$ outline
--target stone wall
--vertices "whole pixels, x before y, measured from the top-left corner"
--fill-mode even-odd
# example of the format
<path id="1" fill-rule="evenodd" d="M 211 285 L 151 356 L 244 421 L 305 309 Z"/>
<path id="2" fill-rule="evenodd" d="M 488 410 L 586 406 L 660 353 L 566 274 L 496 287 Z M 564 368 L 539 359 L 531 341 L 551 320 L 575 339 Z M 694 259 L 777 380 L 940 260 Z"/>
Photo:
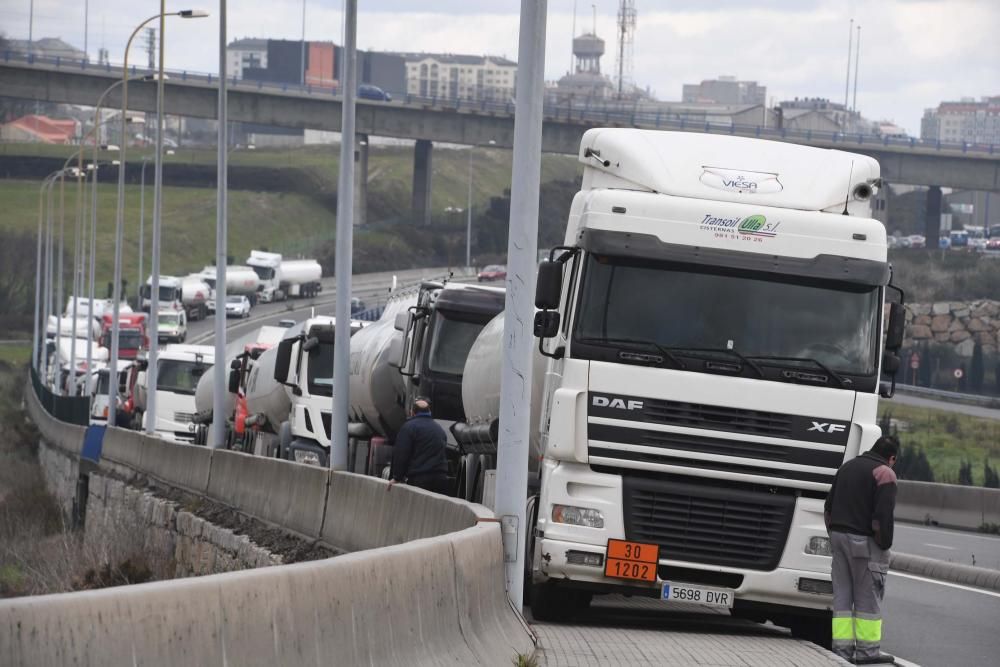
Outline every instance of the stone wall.
<path id="1" fill-rule="evenodd" d="M 282 557 L 255 543 L 246 535 L 213 523 L 184 508 L 180 502 L 159 496 L 148 488 L 130 484 L 113 470 L 89 473 L 83 538 L 85 547 L 93 553 L 115 554 L 142 553 L 156 578 L 176 578 L 240 570 L 283 563 Z M 78 463 L 63 452 L 42 441 L 39 446 L 39 460 L 49 491 L 56 497 L 69 526 L 77 500 Z"/>
<path id="2" fill-rule="evenodd" d="M 907 303 L 906 310 L 907 325 L 905 332 L 904 348 L 911 348 L 925 343 L 951 345 L 959 356 L 971 358 L 976 342 L 981 343 L 985 355 L 997 353 L 1000 330 L 1000 302 L 991 300 L 977 300 L 963 302 Z"/>

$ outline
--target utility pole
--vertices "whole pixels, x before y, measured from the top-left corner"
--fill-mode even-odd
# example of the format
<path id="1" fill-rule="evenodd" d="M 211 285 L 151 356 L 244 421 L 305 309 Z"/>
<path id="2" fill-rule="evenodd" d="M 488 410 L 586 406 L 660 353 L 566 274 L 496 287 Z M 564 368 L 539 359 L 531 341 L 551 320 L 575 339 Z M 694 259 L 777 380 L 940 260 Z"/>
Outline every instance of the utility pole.
<path id="1" fill-rule="evenodd" d="M 355 119 L 357 0 L 346 0 L 344 55 L 341 75 L 342 105 L 342 127 L 337 202 L 335 270 L 337 295 L 335 310 L 337 331 L 334 344 L 333 402 L 331 421 L 330 467 L 335 470 L 346 470 L 348 461 L 348 435 L 350 332 L 352 281 Z"/>
<path id="2" fill-rule="evenodd" d="M 851 59 L 852 46 L 853 44 L 854 22 L 853 18 L 850 19 L 848 52 L 847 67 L 847 75 L 845 83 L 845 95 L 844 102 L 845 112 L 848 108 L 848 97 L 850 81 Z"/>
<path id="3" fill-rule="evenodd" d="M 543 104 L 545 40 L 547 0 L 521 0 L 512 177 L 505 306 L 503 363 L 501 371 L 500 424 L 497 470 L 495 512 L 500 517 L 508 594 L 518 612 L 523 604 L 523 581 L 525 550 L 527 492 L 533 355 L 534 351 L 533 323 L 536 274 L 538 215 Z"/>
<path id="4" fill-rule="evenodd" d="M 226 0 L 219 0 L 220 17 L 219 38 L 219 78 L 217 127 L 218 131 L 217 142 L 218 157 L 217 172 L 216 274 L 216 313 L 214 318 L 215 340 L 215 359 L 213 367 L 213 397 L 212 448 L 219 449 L 225 447 L 226 425 L 225 404 L 227 367 L 225 363 L 226 337 L 226 319 L 225 315 L 227 256 L 227 199 L 228 119 L 227 108 L 226 35 L 227 25 Z"/>
<path id="5" fill-rule="evenodd" d="M 853 98 L 851 110 L 856 112 L 857 110 L 856 104 L 857 98 L 858 75 L 859 69 L 860 47 L 861 26 L 857 25 L 857 37 L 855 57 L 854 87 L 853 88 Z"/>

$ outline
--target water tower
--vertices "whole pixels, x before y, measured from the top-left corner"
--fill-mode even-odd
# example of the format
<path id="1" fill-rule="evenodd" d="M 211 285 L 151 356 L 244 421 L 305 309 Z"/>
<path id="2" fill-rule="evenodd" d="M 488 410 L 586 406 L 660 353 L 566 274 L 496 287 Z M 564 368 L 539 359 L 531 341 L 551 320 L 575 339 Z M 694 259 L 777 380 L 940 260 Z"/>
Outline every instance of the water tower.
<path id="1" fill-rule="evenodd" d="M 581 73 L 600 74 L 600 58 L 605 54 L 605 41 L 594 34 L 584 34 L 573 39 L 573 51 L 575 59 L 575 73 Z"/>

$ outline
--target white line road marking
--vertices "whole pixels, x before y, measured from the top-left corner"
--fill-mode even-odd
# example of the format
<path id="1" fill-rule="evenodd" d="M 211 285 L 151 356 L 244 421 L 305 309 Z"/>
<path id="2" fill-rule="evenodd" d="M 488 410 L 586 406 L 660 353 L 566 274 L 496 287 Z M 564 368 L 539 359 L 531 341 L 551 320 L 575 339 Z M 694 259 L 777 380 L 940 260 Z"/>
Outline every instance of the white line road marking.
<path id="1" fill-rule="evenodd" d="M 912 662 L 899 657 L 900 656 L 894 656 L 895 660 L 895 664 L 904 667 L 921 667 L 916 663 Z"/>
<path id="2" fill-rule="evenodd" d="M 924 543 L 925 546 L 933 547 L 942 549 L 951 550 L 956 550 L 956 548 L 955 547 L 937 544 L 931 543 Z"/>
<path id="3" fill-rule="evenodd" d="M 978 588 L 947 582 L 927 578 L 910 574 L 894 571 L 890 571 L 891 575 L 915 580 L 919 581 L 953 588 L 1000 598 L 1000 592 L 996 592 Z"/>

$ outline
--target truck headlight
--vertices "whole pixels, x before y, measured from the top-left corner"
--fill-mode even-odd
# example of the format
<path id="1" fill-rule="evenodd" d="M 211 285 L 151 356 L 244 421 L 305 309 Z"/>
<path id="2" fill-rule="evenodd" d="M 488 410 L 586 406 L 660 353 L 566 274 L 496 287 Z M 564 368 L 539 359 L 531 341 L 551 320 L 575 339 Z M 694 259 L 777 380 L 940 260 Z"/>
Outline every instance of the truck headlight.
<path id="1" fill-rule="evenodd" d="M 307 450 L 300 450 L 294 450 L 294 458 L 296 462 L 305 464 L 318 466 L 320 464 L 319 455 L 315 452 Z"/>
<path id="2" fill-rule="evenodd" d="M 830 556 L 832 555 L 829 537 L 817 536 L 812 536 L 804 549 L 804 553 L 811 555 Z"/>
<path id="3" fill-rule="evenodd" d="M 559 505 L 554 505 L 552 511 L 552 520 L 557 523 L 595 528 L 604 528 L 604 520 L 600 511 L 594 509 L 571 506 Z"/>

